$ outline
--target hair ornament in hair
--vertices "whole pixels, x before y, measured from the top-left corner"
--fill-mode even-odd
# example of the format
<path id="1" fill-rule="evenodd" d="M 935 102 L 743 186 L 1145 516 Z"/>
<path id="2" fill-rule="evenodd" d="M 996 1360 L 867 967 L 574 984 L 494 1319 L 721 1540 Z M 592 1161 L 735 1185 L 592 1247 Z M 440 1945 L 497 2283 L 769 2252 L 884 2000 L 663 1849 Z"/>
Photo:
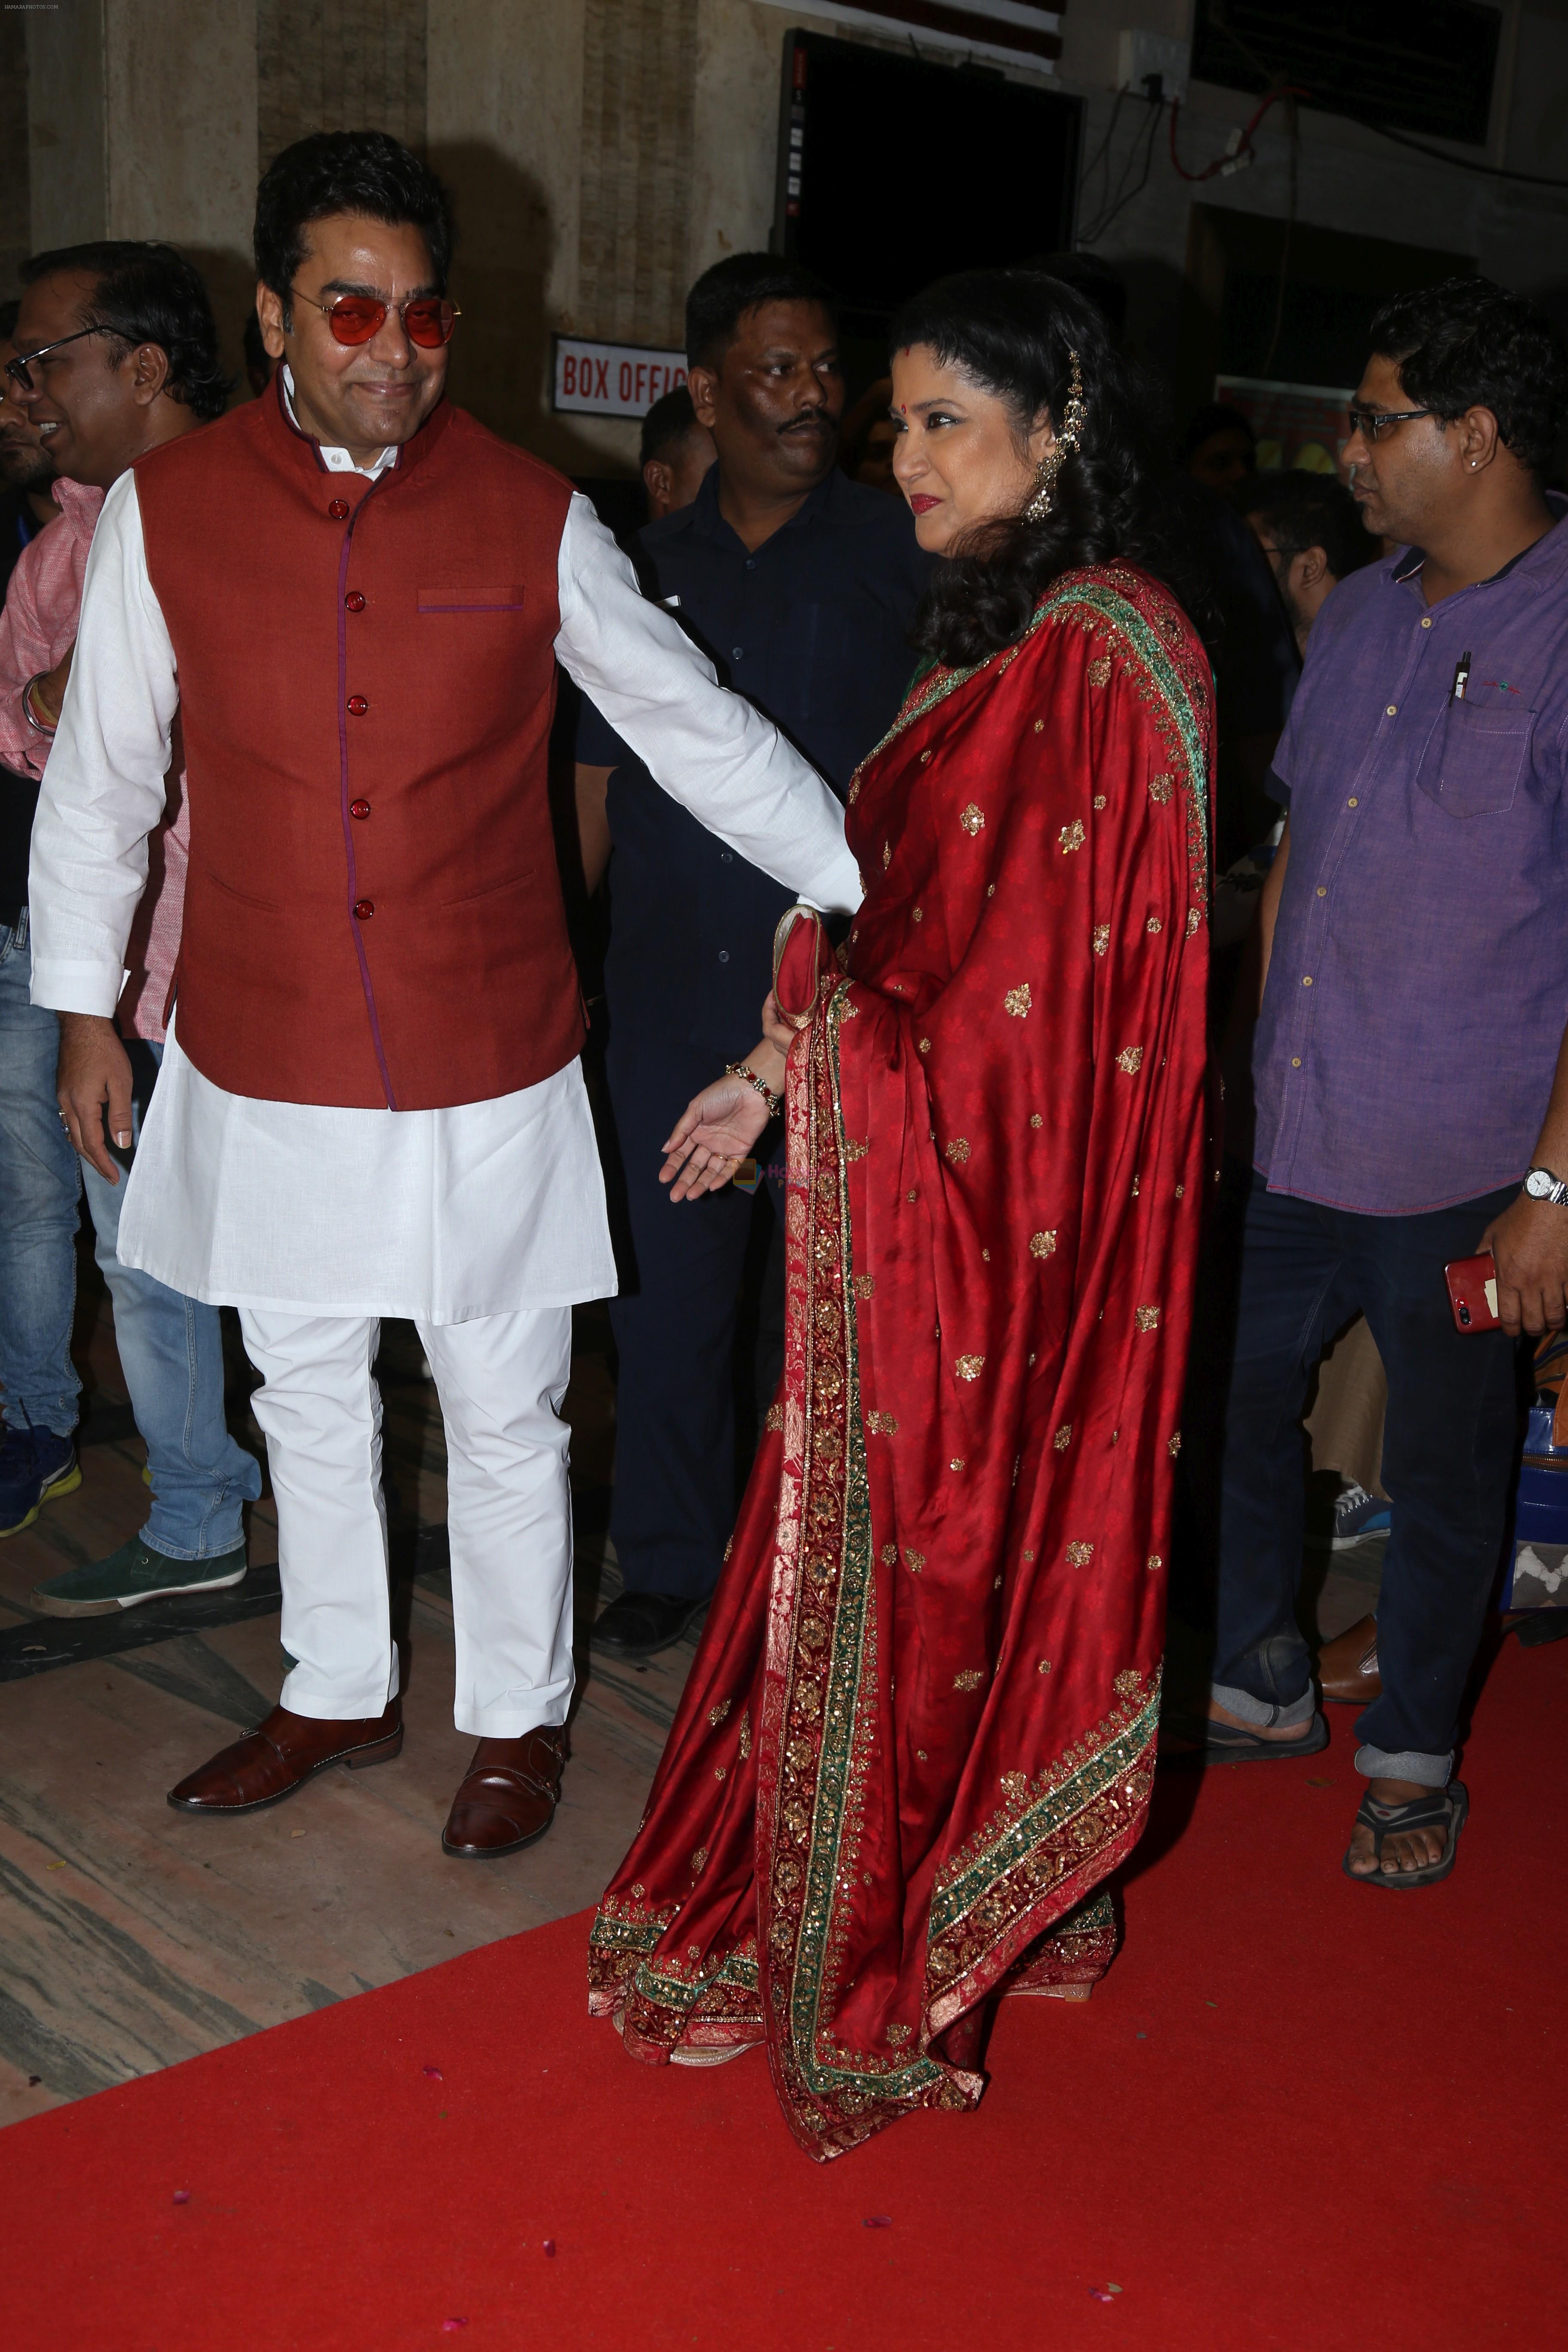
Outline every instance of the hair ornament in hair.
<path id="1" fill-rule="evenodd" d="M 1086 417 L 1080 362 L 1078 351 L 1069 349 L 1069 389 L 1059 428 L 1049 451 L 1037 466 L 1034 490 L 1023 511 L 1026 521 L 1040 521 L 1048 516 L 1054 508 L 1056 482 L 1066 456 L 1079 450 Z"/>

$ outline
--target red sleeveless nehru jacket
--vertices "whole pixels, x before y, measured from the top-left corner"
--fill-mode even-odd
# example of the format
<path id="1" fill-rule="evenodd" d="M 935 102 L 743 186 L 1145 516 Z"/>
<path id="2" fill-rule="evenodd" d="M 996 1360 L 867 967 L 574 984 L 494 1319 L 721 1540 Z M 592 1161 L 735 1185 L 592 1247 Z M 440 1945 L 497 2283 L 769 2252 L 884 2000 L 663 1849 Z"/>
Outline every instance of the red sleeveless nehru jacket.
<path id="1" fill-rule="evenodd" d="M 198 1071 L 226 1090 L 254 1097 L 348 1107 L 430 1108 L 495 1097 L 543 1079 L 569 1062 L 583 1042 L 582 1003 L 566 931 L 548 803 L 547 745 L 553 708 L 558 552 L 571 492 L 563 478 L 443 402 L 380 479 L 330 471 L 271 394 L 138 461 L 135 476 L 152 580 L 177 658 L 190 819 L 190 860 L 177 986 L 179 1042 Z"/>

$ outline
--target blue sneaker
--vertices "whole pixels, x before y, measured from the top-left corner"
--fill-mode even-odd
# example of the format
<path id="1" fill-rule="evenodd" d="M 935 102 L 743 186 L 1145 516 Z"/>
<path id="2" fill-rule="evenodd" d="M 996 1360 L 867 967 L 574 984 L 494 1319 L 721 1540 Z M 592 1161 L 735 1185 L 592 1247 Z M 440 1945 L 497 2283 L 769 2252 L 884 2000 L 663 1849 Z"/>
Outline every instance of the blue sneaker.
<path id="1" fill-rule="evenodd" d="M 0 1539 L 21 1531 L 35 1523 L 43 1503 L 70 1494 L 81 1486 L 81 1477 L 74 1436 L 58 1436 L 47 1429 L 6 1430 L 0 1444 Z"/>
<path id="2" fill-rule="evenodd" d="M 1373 1496 L 1352 1482 L 1342 1490 L 1335 1504 L 1331 1549 L 1347 1549 L 1371 1538 L 1390 1534 L 1392 1520 L 1390 1501 Z"/>

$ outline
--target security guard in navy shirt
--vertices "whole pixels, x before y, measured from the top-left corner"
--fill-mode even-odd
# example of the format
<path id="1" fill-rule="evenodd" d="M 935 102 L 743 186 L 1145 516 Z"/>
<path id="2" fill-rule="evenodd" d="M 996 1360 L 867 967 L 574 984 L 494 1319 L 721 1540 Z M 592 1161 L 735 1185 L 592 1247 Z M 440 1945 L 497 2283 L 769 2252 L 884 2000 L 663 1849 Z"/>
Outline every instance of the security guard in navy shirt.
<path id="1" fill-rule="evenodd" d="M 595 1625 L 594 1646 L 626 1657 L 647 1656 L 678 1640 L 711 1593 L 736 1509 L 734 1349 L 754 1217 L 773 1213 L 766 1191 L 755 1201 L 731 1188 L 677 1208 L 657 1179 L 666 1137 L 688 1099 L 754 1042 L 771 977 L 772 934 L 790 896 L 671 802 L 591 706 L 584 705 L 576 739 L 579 823 L 590 889 L 612 851 L 606 1070 L 634 1257 L 611 1311 L 619 1358 L 616 1468 L 611 1528 L 626 1590 Z M 903 502 L 849 480 L 835 463 L 844 390 L 833 316 L 819 284 L 773 256 L 736 255 L 705 273 L 687 301 L 687 338 L 694 412 L 719 451 L 690 504 L 644 529 L 637 556 L 647 591 L 668 604 L 712 660 L 720 677 L 771 717 L 839 792 L 895 718 L 914 666 L 907 635 L 931 570 Z"/>

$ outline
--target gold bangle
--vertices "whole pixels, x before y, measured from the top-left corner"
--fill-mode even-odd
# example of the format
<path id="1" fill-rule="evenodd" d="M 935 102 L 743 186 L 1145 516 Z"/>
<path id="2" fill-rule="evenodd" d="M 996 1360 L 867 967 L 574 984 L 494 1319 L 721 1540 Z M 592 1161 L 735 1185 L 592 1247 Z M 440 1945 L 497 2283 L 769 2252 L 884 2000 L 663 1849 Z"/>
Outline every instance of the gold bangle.
<path id="1" fill-rule="evenodd" d="M 746 1064 L 726 1063 L 726 1071 L 747 1083 L 760 1094 L 767 1104 L 770 1118 L 778 1116 L 783 1108 L 784 1097 L 782 1093 L 776 1093 L 767 1086 L 766 1082 Z"/>

